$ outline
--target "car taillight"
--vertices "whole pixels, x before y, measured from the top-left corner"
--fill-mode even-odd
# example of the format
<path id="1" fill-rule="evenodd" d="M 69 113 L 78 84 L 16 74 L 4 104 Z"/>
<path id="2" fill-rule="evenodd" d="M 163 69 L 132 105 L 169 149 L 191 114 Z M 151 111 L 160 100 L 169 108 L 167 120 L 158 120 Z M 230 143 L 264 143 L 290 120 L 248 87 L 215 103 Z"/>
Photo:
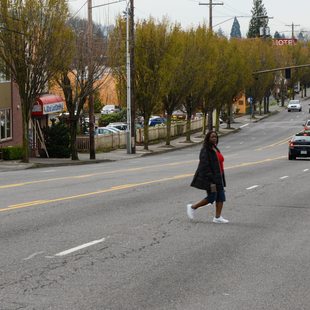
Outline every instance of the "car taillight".
<path id="1" fill-rule="evenodd" d="M 294 142 L 290 141 L 289 142 L 289 146 L 290 148 L 294 148 Z"/>

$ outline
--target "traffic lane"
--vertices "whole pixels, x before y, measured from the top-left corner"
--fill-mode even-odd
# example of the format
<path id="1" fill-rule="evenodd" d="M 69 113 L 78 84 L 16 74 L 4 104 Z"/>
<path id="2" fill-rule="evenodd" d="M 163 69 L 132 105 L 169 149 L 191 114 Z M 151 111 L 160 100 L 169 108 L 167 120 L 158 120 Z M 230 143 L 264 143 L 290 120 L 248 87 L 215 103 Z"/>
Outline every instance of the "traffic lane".
<path id="1" fill-rule="evenodd" d="M 222 143 L 224 149 L 230 148 L 236 151 L 241 146 L 247 145 L 250 149 L 259 144 L 271 144 L 289 137 L 302 130 L 304 121 L 310 117 L 308 111 L 289 113 L 285 110 L 276 114 L 257 122 L 253 122 L 249 120 L 247 126 L 242 127 L 240 131 L 237 133 L 220 138 L 220 146 Z M 234 120 L 238 123 L 238 117 Z M 235 127 L 233 123 L 231 127 Z"/>
<path id="2" fill-rule="evenodd" d="M 276 191 L 276 186 L 266 186 L 269 191 L 265 190 L 256 197 L 257 191 L 249 191 L 245 200 L 241 194 L 229 199 L 225 207 L 225 213 L 233 222 L 227 226 L 211 224 L 213 212 L 210 207 L 202 210 L 202 217 L 193 222 L 188 221 L 185 214 L 185 203 L 192 197 L 196 200 L 201 195 L 180 180 L 165 185 L 153 186 L 140 193 L 130 191 L 126 192 L 126 205 L 120 196 L 109 199 L 108 206 L 103 209 L 101 204 L 93 209 L 81 208 L 82 215 L 77 209 L 66 217 L 55 216 L 55 220 L 62 218 L 64 227 L 53 229 L 52 225 L 42 225 L 43 230 L 51 230 L 42 234 L 50 237 L 52 247 L 47 249 L 40 255 L 44 249 L 36 247 L 35 252 L 28 253 L 22 269 L 29 274 L 33 274 L 32 281 L 38 281 L 43 288 L 35 290 L 38 295 L 45 294 L 44 286 L 56 279 L 65 284 L 74 282 L 74 286 L 82 286 L 80 282 L 88 280 L 95 299 L 92 303 L 95 309 L 100 304 L 108 305 L 111 309 L 123 306 L 129 301 L 128 305 L 134 309 L 135 305 L 154 307 L 155 302 L 162 309 L 171 307 L 172 301 L 180 305 L 180 309 L 188 309 L 187 305 L 205 305 L 214 294 L 208 295 L 207 301 L 200 296 L 201 291 L 193 288 L 199 285 L 208 291 L 229 282 L 235 285 L 234 281 L 239 281 L 240 274 L 251 273 L 251 268 L 260 261 L 257 239 L 262 243 L 276 226 L 283 234 L 281 229 L 290 231 L 290 225 L 283 225 L 288 221 L 296 224 L 296 211 L 284 208 L 286 199 L 283 195 L 277 200 L 277 204 L 269 207 L 267 203 L 262 207 L 265 197 L 272 197 Z M 53 254 L 77 245 L 79 239 L 81 244 L 104 235 L 106 242 L 68 256 L 54 259 Z M 238 267 L 243 269 L 234 273 L 228 265 L 233 266 L 234 260 L 242 261 L 243 253 L 253 263 Z M 254 290 L 253 278 L 249 276 L 244 278 L 237 291 L 240 295 L 250 284 Z M 69 288 L 64 290 L 67 296 L 78 298 Z M 62 240 L 56 231 L 60 231 L 62 236 L 71 236 L 73 240 Z M 224 296 L 232 295 L 238 302 L 235 292 L 224 292 Z M 254 254 L 241 252 L 249 247 Z M 218 269 L 223 281 L 217 282 Z M 236 191 L 227 187 L 228 195 Z M 171 199 L 174 193 L 179 194 L 176 200 Z M 49 264 L 58 266 L 52 272 Z M 52 305 L 54 296 L 52 292 L 49 301 Z M 254 202 L 259 200 L 261 204 L 256 208 Z M 232 177 L 236 170 L 231 170 L 228 175 Z M 182 299 L 185 295 L 189 299 L 189 303 Z M 257 266 L 253 273 L 262 271 Z M 52 285 L 57 294 L 62 293 Z M 71 224 L 75 214 L 77 221 Z M 254 175 L 253 171 L 249 171 L 248 176 Z M 156 299 L 164 296 L 162 302 Z M 72 271 L 79 270 L 78 276 Z M 234 177 L 234 185 L 239 180 Z M 301 222 L 298 227 L 306 227 Z M 46 245 L 50 242 L 46 240 L 42 244 Z M 224 259 L 224 272 L 221 268 Z M 65 301 L 59 300 L 58 306 Z M 306 223 L 306 217 L 300 213 Z M 85 290 L 79 288 L 79 294 Z M 271 252 L 271 245 L 266 249 Z M 86 217 L 85 210 L 90 211 Z M 255 295 L 250 289 L 251 297 Z M 133 285 L 132 276 L 136 279 Z M 60 272 L 66 274 L 60 277 Z M 82 306 L 84 302 L 78 299 Z M 25 277 L 25 272 L 20 275 Z M 115 305 L 115 299 L 119 300 Z M 175 290 L 170 287 L 179 288 Z"/>
<path id="3" fill-rule="evenodd" d="M 161 179 L 190 174 L 196 169 L 198 161 L 200 147 L 195 147 L 186 151 L 174 152 L 172 156 L 156 155 L 156 164 L 153 157 L 147 157 L 152 159 L 148 163 L 145 159 L 139 163 L 130 163 L 128 160 L 126 165 L 111 165 L 107 167 L 98 166 L 96 171 L 85 171 L 85 167 L 82 171 L 77 167 L 68 175 L 65 170 L 57 177 L 42 178 L 42 173 L 37 173 L 37 179 L 32 181 L 21 181 L 17 183 L 9 183 L 0 185 L 0 190 L 2 194 L 2 200 L 1 204 L 2 208 L 17 206 L 30 203 L 34 205 L 42 203 L 53 202 L 56 200 L 75 199 L 91 196 L 115 190 L 119 186 L 123 187 L 152 182 L 153 178 Z M 225 166 L 229 168 L 263 163 L 265 161 L 277 160 L 285 157 L 287 153 L 287 146 L 286 139 L 273 144 L 265 145 L 261 145 L 257 148 L 251 150 L 246 147 L 240 148 L 236 154 L 231 151 L 223 152 L 225 157 Z"/>
<path id="4" fill-rule="evenodd" d="M 163 170 L 169 171 L 174 168 L 176 172 L 182 169 L 185 174 L 189 173 L 194 170 L 198 159 L 200 147 L 195 147 L 185 151 L 174 152 L 174 156 L 166 156 L 160 155 L 143 159 L 139 162 L 124 161 L 117 165 L 114 163 L 107 166 L 99 165 L 95 171 L 92 164 L 79 170 L 79 167 L 71 168 L 69 174 L 66 169 L 60 170 L 57 177 L 53 176 L 46 178 L 42 178 L 42 173 L 38 172 L 35 180 L 22 181 L 18 183 L 9 183 L 0 185 L 0 191 L 5 192 L 2 196 L 2 206 L 9 206 L 20 205 L 24 202 L 26 203 L 31 202 L 35 205 L 47 201 L 61 200 L 72 197 L 82 197 L 111 190 L 116 186 L 125 186 L 134 183 L 148 182 L 148 179 L 141 180 L 141 176 L 146 177 L 153 175 L 157 177 L 159 172 Z M 257 148 L 251 149 L 246 145 L 238 147 L 238 152 L 234 153 L 232 149 L 224 150 L 225 162 L 226 167 L 242 165 L 255 164 L 265 160 L 268 161 L 287 156 L 287 143 L 286 139 L 277 141 L 271 144 L 257 143 L 259 139 L 255 139 Z M 228 148 L 230 143 L 234 144 L 229 137 L 222 143 Z M 120 184 L 117 177 L 121 177 L 122 182 Z M 86 171 L 87 167 L 91 168 L 91 171 Z M 92 191 L 85 191 L 90 187 Z M 17 200 L 12 202 L 12 197 Z M 31 196 L 32 200 L 26 199 Z M 180 161 L 176 160 L 180 157 Z"/>
<path id="5" fill-rule="evenodd" d="M 137 166 L 146 162 L 156 164 L 159 156 L 153 156 L 146 158 L 141 158 L 123 161 L 113 162 L 107 162 L 102 164 L 75 166 L 57 167 L 33 169 L 27 169 L 29 170 L 6 172 L 1 174 L 0 182 L 0 186 L 11 184 L 27 182 L 33 182 L 40 181 L 45 182 L 45 179 L 50 179 L 54 178 L 56 181 L 62 178 L 75 177 L 76 175 L 76 171 L 78 171 L 82 174 L 94 174 L 99 173 L 102 171 L 116 169 L 116 167 L 128 167 Z M 262 136 L 268 136 L 266 143 L 273 143 L 288 137 L 295 132 L 291 130 L 292 124 L 288 124 L 287 121 L 283 121 L 288 114 L 284 111 L 279 113 L 257 123 L 252 123 L 250 127 L 242 129 L 241 131 L 232 135 L 225 136 L 220 138 L 220 146 L 225 152 L 229 152 L 229 148 L 256 148 L 263 144 Z M 280 130 L 279 126 L 285 127 Z M 286 128 L 286 131 L 281 130 Z"/>
<path id="6" fill-rule="evenodd" d="M 39 181 L 33 182 L 27 182 L 27 184 L 8 184 L 1 187 L 3 193 L 2 198 L 2 205 L 1 212 L 13 209 L 17 209 L 44 204 L 48 204 L 67 200 L 84 199 L 114 191 L 121 189 L 131 188 L 159 182 L 165 182 L 173 180 L 175 178 L 184 178 L 192 175 L 196 168 L 198 161 L 192 158 L 191 160 L 185 161 L 152 165 L 131 169 L 127 169 L 127 174 L 121 173 L 118 176 L 117 171 L 112 171 L 104 173 L 90 174 L 76 176 L 67 178 L 51 179 L 46 179 L 44 183 Z M 243 161 L 240 153 L 237 161 L 235 157 L 231 160 L 231 165 L 229 156 L 227 168 L 237 168 L 241 166 L 245 166 L 261 164 L 265 162 L 276 160 L 283 158 L 284 156 L 278 156 L 265 158 L 266 154 L 260 154 L 256 151 L 256 156 L 251 152 L 252 161 Z M 247 152 L 242 156 L 247 157 Z"/>
<path id="7" fill-rule="evenodd" d="M 251 124 L 254 127 L 243 129 L 235 134 L 221 137 L 219 146 L 224 153 L 239 151 L 241 149 L 254 149 L 268 145 L 281 142 L 288 140 L 295 131 L 292 130 L 292 124 L 288 124 L 287 121 L 283 121 L 283 117 L 286 115 L 284 110 L 281 114 L 281 119 L 275 121 L 279 116 L 278 114 L 260 122 Z M 143 158 L 119 162 L 80 166 L 77 168 L 76 166 L 60 167 L 36 169 L 32 169 L 25 171 L 19 171 L 2 174 L 2 178 L 0 178 L 0 187 L 9 184 L 13 184 L 43 182 L 66 180 L 71 177 L 82 177 L 83 174 L 95 175 L 108 170 L 119 170 L 115 167 L 130 167 L 139 166 L 139 163 L 147 162 L 156 164 L 158 157 L 156 156 L 147 160 Z M 76 171 L 79 171 L 80 176 L 76 175 Z M 282 126 L 281 130 L 278 126 Z M 127 168 L 123 171 L 126 172 Z"/>
<path id="8" fill-rule="evenodd" d="M 50 187 L 49 183 L 55 182 L 61 186 L 69 181 L 74 180 L 78 183 L 87 180 L 92 180 L 95 185 L 99 177 L 105 175 L 120 175 L 136 171 L 139 173 L 144 170 L 148 171 L 159 164 L 159 168 L 163 165 L 171 165 L 181 166 L 184 162 L 198 160 L 200 146 L 185 150 L 174 152 L 173 156 L 161 155 L 153 156 L 136 160 L 121 161 L 116 163 L 103 164 L 69 167 L 64 168 L 59 166 L 57 170 L 34 169 L 29 171 L 18 172 L 18 179 L 10 179 L 11 174 L 7 174 L 8 176 L 3 179 L 0 185 L 0 192 L 2 189 L 17 188 L 17 194 L 21 191 L 23 186 L 34 185 L 37 187 L 47 185 L 45 186 Z M 256 138 L 250 137 L 256 143 L 251 147 L 248 142 L 243 143 L 242 141 L 238 143 L 238 135 L 232 135 L 223 138 L 220 142 L 219 146 L 226 158 L 230 156 L 238 157 L 239 153 L 243 150 L 246 152 L 251 151 L 251 156 L 245 160 L 253 157 L 257 151 L 264 151 L 261 155 L 267 155 L 266 149 L 278 147 L 282 145 L 287 145 L 288 136 L 279 140 L 273 140 L 269 139 L 265 144 L 261 142 L 262 136 Z M 232 147 L 237 145 L 236 151 Z M 282 154 L 281 150 L 278 154 Z"/>
<path id="9" fill-rule="evenodd" d="M 279 186 L 276 182 L 273 186 L 269 186 L 262 192 L 256 191 L 248 192 L 246 198 L 227 201 L 228 209 L 225 213 L 232 218 L 232 223 L 226 226 L 222 225 L 212 225 L 211 218 L 207 219 L 203 215 L 198 217 L 187 230 L 186 237 L 182 234 L 184 246 L 179 239 L 177 254 L 173 253 L 173 244 L 170 249 L 171 255 L 168 259 L 164 256 L 161 261 L 150 268 L 141 284 L 130 289 L 122 292 L 123 299 L 112 308 L 116 309 L 122 306 L 126 299 L 130 308 L 138 304 L 141 308 L 168 309 L 205 309 L 207 304 L 209 309 L 265 309 L 267 304 L 269 309 L 289 309 L 296 308 L 305 309 L 310 301 L 304 281 L 308 278 L 309 256 L 308 231 L 309 207 L 302 209 L 298 215 L 295 209 L 291 209 L 291 202 L 283 192 L 270 206 L 270 197 L 276 193 Z M 300 188 L 301 203 L 309 198 L 307 189 L 302 181 L 293 184 Z M 107 301 L 118 300 L 117 293 Z M 278 178 L 269 169 L 269 177 Z"/>
<path id="10" fill-rule="evenodd" d="M 146 166 L 120 173 L 116 170 L 101 174 L 85 175 L 76 176 L 64 179 L 49 179 L 48 182 L 29 182 L 25 185 L 13 184 L 7 184 L 0 189 L 2 194 L 0 213 L 6 211 L 8 208 L 13 209 L 25 207 L 32 205 L 37 205 L 60 201 L 79 199 L 84 199 L 90 197 L 124 189 L 160 182 L 165 182 L 177 177 L 182 177 L 184 173 L 191 174 L 194 166 L 197 166 L 197 160 L 191 160 L 186 162 L 172 163 L 150 166 Z"/>
<path id="11" fill-rule="evenodd" d="M 40 220 L 38 212 L 33 219 L 32 223 L 28 222 L 29 229 L 34 231 L 27 231 L 20 223 L 16 222 L 16 226 L 21 228 L 30 240 L 23 239 L 20 243 L 28 245 L 23 252 L 16 239 L 9 242 L 8 247 L 15 245 L 18 249 L 11 258 L 10 264 L 1 258 L 3 265 L 9 265 L 10 268 L 3 270 L 1 280 L 3 289 L 2 293 L 6 300 L 12 295 L 12 291 L 24 293 L 14 296 L 15 302 L 23 303 L 29 294 L 38 294 L 36 308 L 40 308 L 40 301 L 46 293 L 47 285 L 50 289 L 50 298 L 43 298 L 44 307 L 57 301 L 58 309 L 62 307 L 62 292 L 57 289 L 63 286 L 67 288 L 66 295 L 75 294 L 74 298 L 78 298 L 79 302 L 83 302 L 79 297 L 85 286 L 86 280 L 93 284 L 88 278 L 90 274 L 95 281 L 99 281 L 97 291 L 107 286 L 110 278 L 118 273 L 118 268 L 127 257 L 145 256 L 153 246 L 157 248 L 156 253 L 161 242 L 167 237 L 168 232 L 165 227 L 173 219 L 167 206 L 164 222 L 156 202 L 154 204 L 154 197 L 162 197 L 167 203 L 171 197 L 171 192 L 163 198 L 164 184 L 160 189 L 156 190 L 152 187 L 142 194 L 131 191 L 124 193 L 125 197 L 115 196 L 106 203 L 102 202 L 95 205 L 78 208 L 74 208 L 72 212 L 62 209 L 63 214 L 44 216 Z M 105 236 L 107 241 L 85 250 L 62 257 L 51 257 L 56 253 L 99 237 Z M 97 268 L 105 268 L 105 273 L 95 271 L 92 267 Z M 128 280 L 131 279 L 133 270 L 127 265 L 129 272 Z M 80 288 L 75 292 L 69 292 L 72 286 Z M 33 226 L 33 222 L 41 222 L 41 227 Z M 126 275 L 122 269 L 122 283 Z M 20 267 L 18 267 L 17 256 L 20 260 Z M 75 274 L 78 278 L 79 282 L 75 279 Z M 52 293 L 57 290 L 56 296 Z M 98 273 L 99 279 L 95 278 Z M 174 184 L 179 189 L 178 184 Z M 110 267 L 110 262 L 114 268 Z"/>
<path id="12" fill-rule="evenodd" d="M 280 128 L 274 123 L 266 122 L 262 121 L 258 123 L 255 123 L 252 127 L 250 126 L 243 128 L 237 133 L 226 136 L 220 138 L 219 148 L 224 154 L 228 152 L 235 153 L 242 149 L 255 150 L 259 148 L 264 148 L 267 146 L 274 145 L 282 143 L 287 143 L 294 133 L 299 132 L 302 128 L 299 126 L 288 126 L 285 128 Z"/>

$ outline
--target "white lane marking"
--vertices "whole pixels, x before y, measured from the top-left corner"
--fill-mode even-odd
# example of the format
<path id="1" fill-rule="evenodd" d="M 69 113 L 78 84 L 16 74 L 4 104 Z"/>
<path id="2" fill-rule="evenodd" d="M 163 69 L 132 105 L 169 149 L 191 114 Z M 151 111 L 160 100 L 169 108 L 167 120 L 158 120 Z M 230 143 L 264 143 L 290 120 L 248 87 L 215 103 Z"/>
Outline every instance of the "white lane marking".
<path id="1" fill-rule="evenodd" d="M 227 146 L 224 148 L 231 148 L 231 146 Z"/>
<path id="2" fill-rule="evenodd" d="M 63 251 L 56 254 L 54 255 L 57 256 L 64 256 L 71 253 L 87 247 L 100 243 L 106 240 L 104 239 L 106 238 L 102 238 L 102 239 L 92 241 L 88 243 L 86 243 L 76 247 Z"/>
<path id="3" fill-rule="evenodd" d="M 304 169 L 303 172 L 305 172 L 309 170 L 310 169 Z"/>
<path id="4" fill-rule="evenodd" d="M 280 179 L 285 179 L 289 177 L 287 176 L 284 176 L 280 177 Z"/>
<path id="5" fill-rule="evenodd" d="M 45 173 L 55 172 L 57 170 L 45 170 L 41 172 Z"/>
<path id="6" fill-rule="evenodd" d="M 241 128 L 245 127 L 249 125 L 249 123 L 245 124 L 239 127 Z"/>
<path id="7" fill-rule="evenodd" d="M 22 260 L 29 260 L 34 257 L 36 256 L 45 253 L 42 251 L 40 252 L 38 252 L 34 253 L 27 257 Z"/>
<path id="8" fill-rule="evenodd" d="M 259 186 L 260 185 L 254 185 L 245 189 L 250 190 L 255 188 Z"/>
<path id="9" fill-rule="evenodd" d="M 243 141 L 239 143 L 241 144 L 240 145 L 244 143 Z"/>

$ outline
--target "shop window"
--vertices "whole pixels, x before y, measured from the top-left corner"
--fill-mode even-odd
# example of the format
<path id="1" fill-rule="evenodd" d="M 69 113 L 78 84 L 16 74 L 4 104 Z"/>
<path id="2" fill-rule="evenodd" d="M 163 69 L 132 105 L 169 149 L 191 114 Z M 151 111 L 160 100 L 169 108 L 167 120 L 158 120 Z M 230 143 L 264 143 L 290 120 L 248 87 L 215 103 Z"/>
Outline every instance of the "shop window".
<path id="1" fill-rule="evenodd" d="M 8 71 L 5 67 L 4 69 L 4 71 L 3 68 L 2 69 L 0 72 L 0 83 L 6 82 L 10 81 L 10 77 L 9 70 Z M 0 65 L 2 68 L 4 66 L 1 66 L 1 63 Z"/>
<path id="2" fill-rule="evenodd" d="M 11 117 L 11 109 L 0 109 L 0 141 L 3 141 L 12 138 Z"/>

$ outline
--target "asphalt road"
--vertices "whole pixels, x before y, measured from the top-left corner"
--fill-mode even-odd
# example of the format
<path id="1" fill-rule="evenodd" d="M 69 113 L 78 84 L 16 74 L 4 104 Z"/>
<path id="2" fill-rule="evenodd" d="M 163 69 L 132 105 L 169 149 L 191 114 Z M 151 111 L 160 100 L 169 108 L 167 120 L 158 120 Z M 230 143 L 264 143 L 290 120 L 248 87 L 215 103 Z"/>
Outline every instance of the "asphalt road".
<path id="1" fill-rule="evenodd" d="M 310 160 L 287 161 L 287 142 L 290 136 L 302 128 L 302 122 L 308 118 L 308 101 L 304 101 L 304 112 L 289 113 L 285 111 L 257 123 L 249 123 L 238 132 L 221 138 L 219 146 L 224 155 L 227 181 L 227 200 L 222 214 L 231 221 L 227 225 L 212 224 L 213 205 L 196 211 L 194 222 L 186 217 L 186 204 L 204 198 L 204 193 L 188 186 L 198 162 L 199 147 L 195 147 L 164 154 L 123 161 L 92 165 L 39 169 L 1 173 L 0 182 L 1 251 L 0 256 L 0 309 L 154 309 L 172 309 L 245 310 L 252 309 L 285 310 L 310 309 L 310 246 L 309 241 L 310 199 L 309 186 Z"/>

